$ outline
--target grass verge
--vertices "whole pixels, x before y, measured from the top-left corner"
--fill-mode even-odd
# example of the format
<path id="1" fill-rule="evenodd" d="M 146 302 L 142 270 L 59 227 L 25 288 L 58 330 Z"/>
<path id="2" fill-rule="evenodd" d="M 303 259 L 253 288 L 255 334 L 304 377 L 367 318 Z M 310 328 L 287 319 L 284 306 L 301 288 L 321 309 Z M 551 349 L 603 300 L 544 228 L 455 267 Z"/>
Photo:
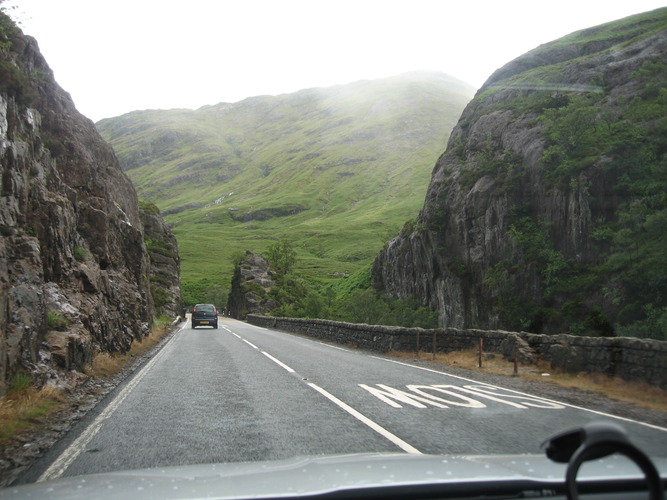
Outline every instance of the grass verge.
<path id="1" fill-rule="evenodd" d="M 434 358 L 432 354 L 420 353 L 418 359 L 425 359 L 470 370 L 497 375 L 516 376 L 525 379 L 555 384 L 561 386 L 596 392 L 610 398 L 634 404 L 646 408 L 667 412 L 667 391 L 642 382 L 630 382 L 617 377 L 611 377 L 600 374 L 583 373 L 573 374 L 552 370 L 548 363 L 541 361 L 534 365 L 519 365 L 517 375 L 514 374 L 514 362 L 506 361 L 501 355 L 487 354 L 483 356 L 482 368 L 479 368 L 479 357 L 477 349 L 446 353 L 437 353 Z M 418 356 L 413 352 L 403 352 L 393 351 L 387 354 L 396 357 L 414 359 Z"/>
<path id="2" fill-rule="evenodd" d="M 40 389 L 35 388 L 32 383 L 32 379 L 27 374 L 18 374 L 14 379 L 6 396 L 0 403 L 0 446 L 6 445 L 16 436 L 21 433 L 32 429 L 38 426 L 44 417 L 64 404 L 65 398 L 60 390 L 52 386 L 45 386 Z"/>
<path id="3" fill-rule="evenodd" d="M 168 318 L 160 318 L 154 321 L 153 328 L 150 334 L 140 341 L 134 340 L 131 345 L 130 349 L 125 353 L 100 353 L 95 356 L 91 365 L 84 366 L 84 373 L 89 376 L 96 378 L 116 375 L 120 372 L 137 357 L 142 355 L 159 343 L 162 338 L 169 332 L 169 327 L 171 320 Z"/>
<path id="4" fill-rule="evenodd" d="M 30 376 L 20 372 L 13 379 L 6 395 L 0 402 L 0 447 L 8 444 L 21 433 L 39 428 L 47 416 L 65 405 L 67 399 L 61 390 L 49 385 L 36 389 Z M 101 353 L 95 356 L 92 365 L 84 367 L 84 374 L 96 378 L 114 375 L 118 373 L 137 357 L 141 355 L 156 345 L 169 331 L 170 320 L 162 318 L 154 322 L 152 333 L 140 342 L 134 341 L 129 351 L 123 354 L 115 354 Z"/>

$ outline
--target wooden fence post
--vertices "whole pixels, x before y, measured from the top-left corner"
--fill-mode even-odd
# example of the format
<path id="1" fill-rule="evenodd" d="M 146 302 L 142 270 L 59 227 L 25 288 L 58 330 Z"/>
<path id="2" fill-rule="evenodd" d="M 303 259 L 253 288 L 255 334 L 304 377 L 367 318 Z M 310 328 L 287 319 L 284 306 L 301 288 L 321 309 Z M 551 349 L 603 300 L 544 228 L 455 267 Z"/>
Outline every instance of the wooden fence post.
<path id="1" fill-rule="evenodd" d="M 416 335 L 416 357 L 419 358 L 420 346 L 420 334 L 419 330 L 417 330 Z"/>

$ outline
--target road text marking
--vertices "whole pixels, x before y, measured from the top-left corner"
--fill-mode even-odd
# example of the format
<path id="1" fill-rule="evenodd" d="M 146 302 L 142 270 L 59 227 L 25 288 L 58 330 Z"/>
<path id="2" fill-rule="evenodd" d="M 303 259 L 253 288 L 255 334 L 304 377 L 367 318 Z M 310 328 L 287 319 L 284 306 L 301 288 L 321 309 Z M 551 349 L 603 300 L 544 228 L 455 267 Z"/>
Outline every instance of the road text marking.
<path id="1" fill-rule="evenodd" d="M 540 398 L 499 392 L 499 388 L 487 385 L 472 385 L 460 386 L 440 384 L 436 385 L 407 385 L 408 392 L 382 384 L 372 387 L 365 384 L 358 385 L 385 403 L 395 408 L 403 408 L 401 403 L 418 408 L 426 408 L 430 406 L 440 408 L 447 408 L 451 406 L 471 408 L 487 408 L 486 404 L 479 399 L 490 400 L 520 409 L 534 408 L 557 409 L 562 409 L 566 406 Z"/>
<path id="2" fill-rule="evenodd" d="M 433 373 L 474 383 L 484 387 L 492 387 L 510 392 L 522 396 L 535 397 L 515 390 L 490 385 L 476 380 L 439 371 L 406 363 L 377 356 L 370 355 L 371 358 L 377 359 Z M 667 428 L 632 419 L 611 414 L 571 404 L 544 398 L 541 400 L 575 409 L 584 411 L 605 417 L 627 422 L 662 431 L 667 432 Z"/>
<path id="3" fill-rule="evenodd" d="M 386 429 L 368 418 L 333 395 L 327 391 L 313 383 L 308 383 L 308 385 L 324 396 L 345 411 L 367 426 L 393 443 L 408 453 L 413 454 L 421 454 L 421 452 Z"/>

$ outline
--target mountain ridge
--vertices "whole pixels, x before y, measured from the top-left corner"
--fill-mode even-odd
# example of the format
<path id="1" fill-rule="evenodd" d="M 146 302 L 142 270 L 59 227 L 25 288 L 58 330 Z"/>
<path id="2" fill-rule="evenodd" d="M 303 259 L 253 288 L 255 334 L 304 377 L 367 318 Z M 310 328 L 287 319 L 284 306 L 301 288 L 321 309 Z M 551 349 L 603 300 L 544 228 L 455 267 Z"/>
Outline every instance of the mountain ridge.
<path id="1" fill-rule="evenodd" d="M 192 110 L 144 110 L 97 122 L 98 130 L 113 146 L 126 173 L 130 176 L 141 198 L 157 204 L 178 238 L 181 251 L 184 290 L 215 285 L 208 275 L 215 271 L 227 287 L 234 270 L 230 258 L 249 249 L 259 253 L 271 242 L 281 238 L 294 242 L 299 252 L 300 271 L 323 280 L 357 270 L 361 261 L 369 263 L 391 232 L 418 211 L 434 160 L 442 153 L 449 132 L 474 90 L 462 81 L 441 73 L 415 72 L 379 80 L 366 80 L 330 87 L 306 89 L 288 95 L 251 97 L 235 103 L 221 103 Z M 199 237 L 189 234 L 192 229 L 198 231 Z"/>

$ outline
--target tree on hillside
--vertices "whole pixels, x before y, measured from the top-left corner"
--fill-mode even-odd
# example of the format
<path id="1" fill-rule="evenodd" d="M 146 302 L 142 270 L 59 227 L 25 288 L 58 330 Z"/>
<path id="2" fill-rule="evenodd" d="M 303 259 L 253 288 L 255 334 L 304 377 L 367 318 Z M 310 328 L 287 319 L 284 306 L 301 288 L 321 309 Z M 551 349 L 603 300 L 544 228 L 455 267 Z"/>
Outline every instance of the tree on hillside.
<path id="1" fill-rule="evenodd" d="M 266 257 L 273 269 L 284 275 L 288 273 L 293 267 L 296 262 L 296 252 L 293 247 L 292 244 L 282 239 L 281 241 L 271 244 L 266 251 Z"/>

